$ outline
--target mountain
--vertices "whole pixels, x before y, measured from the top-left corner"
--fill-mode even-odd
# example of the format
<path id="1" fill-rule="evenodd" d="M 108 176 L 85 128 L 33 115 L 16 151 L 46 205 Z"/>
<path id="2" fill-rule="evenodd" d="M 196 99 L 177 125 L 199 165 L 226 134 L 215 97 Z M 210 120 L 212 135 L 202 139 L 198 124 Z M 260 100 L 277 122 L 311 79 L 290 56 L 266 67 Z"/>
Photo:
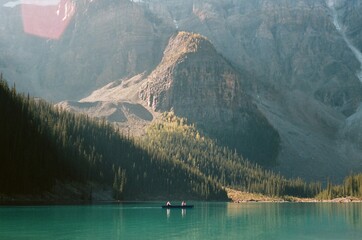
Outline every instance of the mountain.
<path id="1" fill-rule="evenodd" d="M 361 88 L 355 76 L 355 72 L 359 68 L 359 64 L 334 27 L 329 8 L 324 0 L 301 0 L 293 1 L 277 0 L 269 1 L 265 0 L 253 1 L 233 1 L 229 0 L 219 1 L 212 0 L 206 1 L 197 1 L 189 0 L 184 2 L 185 9 L 179 10 L 175 1 L 167 1 L 160 0 L 150 2 L 149 8 L 163 18 L 168 19 L 172 16 L 177 22 L 178 29 L 199 33 L 207 37 L 225 57 L 237 66 L 247 69 L 258 77 L 258 87 L 265 85 L 267 91 L 272 86 L 279 89 L 298 90 L 316 98 L 326 104 L 337 108 L 348 115 L 356 109 L 361 99 L 360 92 Z M 332 70 L 338 73 L 338 77 Z M 346 95 L 346 99 L 340 97 Z"/>
<path id="2" fill-rule="evenodd" d="M 120 84 L 112 83 L 92 93 L 89 97 L 82 99 L 79 103 L 65 102 L 57 104 L 67 109 L 80 110 L 91 115 L 102 116 L 101 112 L 108 112 L 107 119 L 114 122 L 122 122 L 130 118 L 130 112 L 140 120 L 148 120 L 144 117 L 149 115 L 148 122 L 156 112 L 165 112 L 173 110 L 176 115 L 184 117 L 211 136 L 218 139 L 220 143 L 237 150 L 245 156 L 260 164 L 270 166 L 275 165 L 275 160 L 278 153 L 279 136 L 259 110 L 248 95 L 243 91 L 244 77 L 224 58 L 219 54 L 208 40 L 200 35 L 186 32 L 179 32 L 170 38 L 162 59 L 159 65 L 146 78 L 140 75 L 128 80 L 123 80 Z M 125 104 L 129 106 L 127 111 L 121 110 Z M 139 115 L 134 113 L 137 105 Z M 124 115 L 116 121 L 114 117 Z M 119 107 L 113 110 L 110 105 Z M 134 93 L 138 92 L 138 96 Z"/>
<path id="3" fill-rule="evenodd" d="M 201 129 L 232 149 L 236 149 L 247 158 L 264 165 L 273 165 L 279 149 L 279 136 L 254 104 L 249 96 L 245 93 L 244 88 L 246 77 L 237 72 L 227 60 L 220 55 L 208 40 L 200 35 L 184 32 L 180 32 L 171 38 L 166 48 L 161 62 L 145 81 L 140 90 L 140 98 L 156 111 L 170 111 L 172 108 L 176 115 L 184 117 Z"/>
<path id="4" fill-rule="evenodd" d="M 135 86 L 138 81 L 133 77 L 142 75 L 142 81 L 158 68 L 170 37 L 178 31 L 194 32 L 206 37 L 215 48 L 240 76 L 240 85 L 236 85 L 238 99 L 248 96 L 267 121 L 278 133 L 280 140 L 277 163 L 272 169 L 287 176 L 324 180 L 328 178 L 341 181 L 351 171 L 361 171 L 362 150 L 352 132 L 361 130 L 349 124 L 350 119 L 357 119 L 360 113 L 359 106 L 362 100 L 362 86 L 358 76 L 361 70 L 361 35 L 360 18 L 361 0 L 239 0 L 207 0 L 203 1 L 191 0 L 178 1 L 174 0 L 130 1 L 118 0 L 104 2 L 96 0 L 92 1 L 77 1 L 76 12 L 60 40 L 40 39 L 23 33 L 20 7 L 8 8 L 0 6 L 0 71 L 4 72 L 12 84 L 16 80 L 17 88 L 53 100 L 68 100 L 74 103 L 92 93 L 105 88 L 125 88 L 127 84 Z M 99 115 L 106 116 L 114 114 L 114 119 L 134 119 L 139 133 L 158 113 L 139 99 L 135 102 L 128 99 L 124 104 L 109 105 L 98 102 L 95 106 L 103 108 Z M 126 133 L 130 125 L 122 121 Z M 197 110 L 190 108 L 190 114 L 185 116 L 192 116 Z M 161 96 L 165 99 L 177 105 L 171 98 Z M 159 107 L 170 106 L 159 102 Z"/>
<path id="5" fill-rule="evenodd" d="M 361 64 L 362 64 L 362 42 L 361 40 L 362 32 L 362 28 L 360 24 L 357 23 L 362 20 L 362 16 L 358 13 L 362 10 L 362 5 L 360 1 L 339 1 L 335 0 L 329 2 L 329 6 L 333 11 L 334 20 L 335 24 L 339 30 L 345 41 Z M 362 149 L 362 145 L 360 144 L 362 141 L 362 137 L 360 133 L 362 132 L 362 105 L 360 105 L 356 112 L 347 118 L 339 132 L 341 140 L 342 139 L 348 140 L 344 143 L 342 141 L 343 148 L 348 149 L 345 151 L 354 153 L 359 154 L 355 149 Z M 357 74 L 362 83 L 362 65 L 361 65 L 359 70 Z"/>
<path id="6" fill-rule="evenodd" d="M 340 180 L 352 170 L 361 172 L 361 148 L 344 147 L 351 144 L 338 134 L 349 116 L 354 115 L 362 99 L 361 83 L 357 76 L 361 63 L 339 30 L 335 26 L 333 12 L 326 1 L 303 0 L 291 1 L 268 1 L 264 0 L 254 1 L 191 1 L 185 1 L 183 10 L 171 7 L 176 1 L 152 1 L 149 8 L 165 19 L 173 18 L 177 23 L 178 29 L 197 32 L 207 37 L 214 45 L 217 50 L 235 66 L 248 71 L 251 76 L 246 90 L 279 134 L 281 139 L 281 150 L 277 159 L 279 166 L 273 169 L 287 176 L 300 176 L 307 179 L 316 179 L 325 180 L 328 176 L 335 180 Z M 349 19 L 348 24 L 355 30 L 359 29 L 358 11 L 362 1 L 339 1 L 344 8 L 343 16 Z"/>

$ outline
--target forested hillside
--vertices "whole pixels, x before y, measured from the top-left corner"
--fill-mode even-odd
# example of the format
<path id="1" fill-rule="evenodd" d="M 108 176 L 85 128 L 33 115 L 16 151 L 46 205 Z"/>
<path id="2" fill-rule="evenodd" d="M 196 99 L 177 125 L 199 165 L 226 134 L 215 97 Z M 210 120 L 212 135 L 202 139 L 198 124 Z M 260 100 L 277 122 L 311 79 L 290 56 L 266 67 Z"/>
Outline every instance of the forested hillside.
<path id="1" fill-rule="evenodd" d="M 54 186 L 57 182 L 86 184 L 93 183 L 112 188 L 115 199 L 153 199 L 180 198 L 187 197 L 197 199 L 226 199 L 226 193 L 216 181 L 208 178 L 196 169 L 176 160 L 167 159 L 153 150 L 149 153 L 130 139 L 121 135 L 110 125 L 103 121 L 95 121 L 85 116 L 77 115 L 56 109 L 46 102 L 17 94 L 15 88 L 10 89 L 2 78 L 0 84 L 0 193 L 9 196 L 23 194 L 36 195 L 46 192 L 54 192 Z M 92 188 L 88 189 L 80 189 L 88 199 L 92 199 Z"/>
<path id="2" fill-rule="evenodd" d="M 342 185 L 333 186 L 329 181 L 324 192 L 320 183 L 307 183 L 301 179 L 289 179 L 265 169 L 245 159 L 235 151 L 222 147 L 215 141 L 199 132 L 194 125 L 189 125 L 186 119 L 177 117 L 173 112 L 163 113 L 160 119 L 150 125 L 145 135 L 134 140 L 122 134 L 104 120 L 97 121 L 86 116 L 66 112 L 41 100 L 18 94 L 15 87 L 9 88 L 1 76 L 0 85 L 0 196 L 17 196 L 21 195 L 42 196 L 43 193 L 59 191 L 55 186 L 61 184 L 77 183 L 81 194 L 77 200 L 93 200 L 93 190 L 91 186 L 96 185 L 112 190 L 113 198 L 130 200 L 141 199 L 181 199 L 226 200 L 227 196 L 223 187 L 229 187 L 252 193 L 260 193 L 271 196 L 284 196 L 313 197 L 317 195 L 322 199 L 348 196 L 361 197 L 361 174 L 348 176 Z"/>
<path id="3" fill-rule="evenodd" d="M 208 177 L 226 186 L 242 190 L 248 192 L 260 193 L 272 196 L 282 196 L 287 195 L 303 197 L 313 197 L 321 191 L 321 183 L 307 183 L 300 179 L 287 179 L 282 176 L 266 170 L 257 165 L 246 160 L 236 152 L 224 147 L 220 147 L 218 143 L 199 133 L 193 125 L 188 125 L 185 119 L 176 117 L 173 112 L 163 113 L 161 120 L 151 125 L 147 131 L 146 136 L 142 137 L 142 145 L 148 146 L 147 149 L 156 149 L 159 155 L 174 161 L 180 161 L 188 165 L 189 167 L 197 169 Z"/>
<path id="4" fill-rule="evenodd" d="M 328 181 L 326 189 L 317 196 L 318 198 L 323 199 L 332 199 L 340 197 L 353 197 L 362 198 L 362 176 L 361 172 L 360 174 L 351 175 L 346 177 L 342 185 L 334 185 L 329 181 Z"/>

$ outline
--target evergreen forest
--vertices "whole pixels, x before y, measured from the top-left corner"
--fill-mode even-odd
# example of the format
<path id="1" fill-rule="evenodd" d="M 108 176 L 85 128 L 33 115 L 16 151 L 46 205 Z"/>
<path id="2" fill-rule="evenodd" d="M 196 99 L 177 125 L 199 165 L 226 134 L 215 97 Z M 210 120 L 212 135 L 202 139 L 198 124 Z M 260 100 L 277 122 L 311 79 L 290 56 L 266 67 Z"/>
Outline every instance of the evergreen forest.
<path id="1" fill-rule="evenodd" d="M 232 151 L 228 148 L 220 145 L 214 140 L 199 133 L 194 125 L 188 125 L 186 119 L 178 118 L 173 112 L 163 113 L 160 120 L 152 124 L 147 131 L 146 136 L 142 137 L 141 144 L 149 149 L 155 149 L 161 156 L 174 161 L 179 161 L 184 163 L 190 167 L 196 169 L 204 174 L 209 178 L 220 183 L 224 186 L 252 193 L 259 193 L 271 196 L 283 196 L 287 195 L 301 197 L 313 197 L 321 191 L 321 183 L 307 183 L 301 179 L 287 179 L 280 175 L 264 169 L 258 165 L 250 162 L 238 154 L 236 150 Z"/>
<path id="2" fill-rule="evenodd" d="M 331 199 L 345 197 L 351 197 L 362 198 L 362 175 L 361 173 L 359 174 L 351 174 L 345 178 L 342 184 L 338 185 L 333 185 L 328 179 L 326 189 L 319 194 L 318 193 L 317 198 L 322 199 Z"/>
<path id="3" fill-rule="evenodd" d="M 175 199 L 180 199 L 186 196 L 190 199 L 219 200 L 227 200 L 227 195 L 219 183 L 207 177 L 199 171 L 180 162 L 164 158 L 144 149 L 132 140 L 122 135 L 110 125 L 104 121 L 97 121 L 82 115 L 78 115 L 55 108 L 49 103 L 16 93 L 15 87 L 9 88 L 6 82 L 1 78 L 0 88 L 0 194 L 13 196 L 22 194 L 35 195 L 52 191 L 57 183 L 75 183 L 83 184 L 92 183 L 113 189 L 114 199 L 165 199 L 171 197 Z M 92 188 L 87 189 L 81 189 L 84 193 L 84 200 L 92 198 Z"/>

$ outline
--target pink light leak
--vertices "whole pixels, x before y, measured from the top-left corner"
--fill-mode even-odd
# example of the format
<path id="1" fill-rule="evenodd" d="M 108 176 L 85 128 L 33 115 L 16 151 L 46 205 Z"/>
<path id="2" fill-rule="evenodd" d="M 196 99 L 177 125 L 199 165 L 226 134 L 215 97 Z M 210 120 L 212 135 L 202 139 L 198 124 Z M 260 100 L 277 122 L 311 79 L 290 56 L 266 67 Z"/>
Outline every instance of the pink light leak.
<path id="1" fill-rule="evenodd" d="M 51 5 L 43 6 L 45 5 L 26 4 L 22 4 L 21 7 L 23 23 L 24 31 L 29 34 L 49 39 L 59 39 L 62 35 L 70 22 L 75 13 L 75 3 L 71 0 L 60 0 L 57 5 Z"/>

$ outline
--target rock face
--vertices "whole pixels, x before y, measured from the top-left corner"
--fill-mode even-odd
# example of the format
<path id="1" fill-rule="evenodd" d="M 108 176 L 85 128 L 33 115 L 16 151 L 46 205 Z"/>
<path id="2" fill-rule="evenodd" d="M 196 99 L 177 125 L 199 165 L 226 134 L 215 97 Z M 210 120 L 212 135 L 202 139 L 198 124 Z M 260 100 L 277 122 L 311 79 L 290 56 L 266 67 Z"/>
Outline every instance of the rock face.
<path id="1" fill-rule="evenodd" d="M 356 113 L 349 117 L 346 121 L 341 131 L 342 137 L 347 138 L 351 145 L 353 145 L 358 148 L 362 150 L 362 103 L 361 105 Z"/>
<path id="2" fill-rule="evenodd" d="M 212 136 L 216 137 L 229 146 L 238 150 L 246 157 L 265 165 L 273 165 L 279 149 L 279 135 L 271 126 L 266 119 L 252 102 L 250 97 L 244 92 L 243 87 L 246 83 L 243 77 L 219 54 L 208 40 L 200 35 L 186 32 L 181 32 L 172 37 L 164 52 L 164 56 L 161 62 L 153 72 L 147 78 L 140 91 L 140 98 L 156 111 L 170 111 L 172 108 L 176 115 L 185 117 Z"/>
<path id="3" fill-rule="evenodd" d="M 354 112 L 362 99 L 361 94 L 362 89 L 355 74 L 359 67 L 358 62 L 336 29 L 331 18 L 331 14 L 324 0 L 280 0 L 236 1 L 230 0 L 218 1 L 214 0 L 202 1 L 189 0 L 184 2 L 185 8 L 180 12 L 176 11 L 180 8 L 173 8 L 175 1 L 158 0 L 150 3 L 150 8 L 163 18 L 169 19 L 172 15 L 179 29 L 199 33 L 207 37 L 223 55 L 235 65 L 247 69 L 258 78 L 258 87 L 268 89 L 272 86 L 280 89 L 301 91 L 323 103 L 334 108 L 348 116 Z M 356 3 L 348 5 L 360 5 L 360 1 L 343 1 Z M 359 24 L 358 18 L 357 21 L 350 21 Z M 170 9 L 166 15 L 166 9 Z"/>

